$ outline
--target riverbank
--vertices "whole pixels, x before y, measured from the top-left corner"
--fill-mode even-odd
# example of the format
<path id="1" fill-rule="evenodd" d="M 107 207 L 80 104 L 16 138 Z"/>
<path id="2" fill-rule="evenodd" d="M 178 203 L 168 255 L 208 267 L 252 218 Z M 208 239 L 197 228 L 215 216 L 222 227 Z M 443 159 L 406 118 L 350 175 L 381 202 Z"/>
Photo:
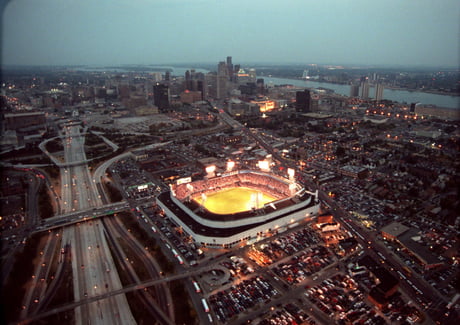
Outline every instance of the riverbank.
<path id="1" fill-rule="evenodd" d="M 401 87 L 392 86 L 386 85 L 384 83 L 384 88 L 387 89 L 402 91 L 413 92 L 417 92 L 431 94 L 439 95 L 448 96 L 460 97 L 460 93 L 445 92 L 445 91 L 425 89 L 412 89 Z M 319 83 L 330 84 L 344 86 L 350 86 L 350 84 L 349 83 L 345 83 L 333 82 L 315 79 L 308 79 L 298 78 L 286 77 L 270 75 L 268 78 L 275 78 L 295 80 L 304 81 L 311 81 Z M 376 85 L 370 84 L 371 88 L 375 86 Z M 264 76 L 260 76 L 260 78 L 264 78 Z"/>
<path id="2" fill-rule="evenodd" d="M 440 94 L 417 91 L 411 91 L 403 89 L 393 89 L 384 87 L 383 99 L 389 100 L 403 104 L 409 105 L 413 103 L 419 103 L 425 106 L 431 106 L 460 109 L 460 96 L 454 96 L 450 94 Z M 337 94 L 345 96 L 350 96 L 350 85 L 348 84 L 324 82 L 321 82 L 310 79 L 288 78 L 283 78 L 263 76 L 256 76 L 259 78 L 263 78 L 266 85 L 278 85 L 289 84 L 301 88 L 320 88 L 320 87 L 333 90 Z M 375 87 L 370 87 L 371 89 L 369 94 L 372 99 L 374 97 Z"/>

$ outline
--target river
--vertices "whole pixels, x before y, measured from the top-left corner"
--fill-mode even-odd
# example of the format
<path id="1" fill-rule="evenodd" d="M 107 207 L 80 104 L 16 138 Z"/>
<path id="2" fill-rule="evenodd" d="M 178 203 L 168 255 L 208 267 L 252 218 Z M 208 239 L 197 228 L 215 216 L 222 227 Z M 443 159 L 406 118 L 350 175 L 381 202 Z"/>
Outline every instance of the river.
<path id="1" fill-rule="evenodd" d="M 388 89 L 385 87 L 382 98 L 403 103 L 416 103 L 436 105 L 438 107 L 460 109 L 460 96 L 455 96 L 443 95 L 420 92 L 412 91 Z M 263 78 L 266 85 L 273 85 L 290 84 L 298 87 L 311 88 L 316 88 L 321 87 L 333 90 L 336 93 L 342 95 L 349 96 L 350 92 L 350 85 L 345 85 L 305 80 L 292 79 L 269 77 L 261 76 L 257 78 Z M 374 94 L 374 90 L 371 86 L 370 93 L 371 98 Z"/>

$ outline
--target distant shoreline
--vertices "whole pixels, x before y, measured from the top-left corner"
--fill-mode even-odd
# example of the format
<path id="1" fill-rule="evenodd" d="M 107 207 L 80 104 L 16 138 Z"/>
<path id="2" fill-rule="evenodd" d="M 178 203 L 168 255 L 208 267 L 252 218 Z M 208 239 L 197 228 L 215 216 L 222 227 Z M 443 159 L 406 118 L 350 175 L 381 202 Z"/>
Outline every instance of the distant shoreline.
<path id="1" fill-rule="evenodd" d="M 460 93 L 453 93 L 434 90 L 415 89 L 411 89 L 400 87 L 384 85 L 384 89 L 398 90 L 410 92 L 419 92 L 431 94 L 441 95 L 445 96 L 460 97 Z M 315 82 L 328 84 L 345 85 L 343 86 L 349 85 L 348 83 L 344 83 L 334 82 L 312 79 L 295 78 L 291 77 L 286 77 L 274 75 L 273 74 L 269 76 L 260 76 L 261 78 L 266 77 L 280 78 L 284 79 L 297 80 L 306 80 L 306 81 L 310 80 Z M 374 84 L 369 86 L 374 87 Z"/>

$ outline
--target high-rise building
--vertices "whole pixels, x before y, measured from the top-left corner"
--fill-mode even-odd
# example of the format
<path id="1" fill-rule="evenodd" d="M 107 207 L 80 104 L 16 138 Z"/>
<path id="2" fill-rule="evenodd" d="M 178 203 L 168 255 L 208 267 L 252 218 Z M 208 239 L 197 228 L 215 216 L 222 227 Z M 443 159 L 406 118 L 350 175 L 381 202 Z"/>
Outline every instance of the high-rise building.
<path id="1" fill-rule="evenodd" d="M 204 101 L 207 97 L 206 95 L 207 93 L 207 83 L 203 80 L 197 80 L 196 85 L 196 90 L 201 92 L 202 101 L 203 99 Z"/>
<path id="2" fill-rule="evenodd" d="M 362 77 L 361 80 L 361 98 L 364 99 L 369 99 L 369 85 L 368 78 L 366 77 Z"/>
<path id="3" fill-rule="evenodd" d="M 238 72 L 240 69 L 241 68 L 240 64 L 236 64 L 234 67 L 233 72 L 234 70 L 234 74 Z"/>
<path id="4" fill-rule="evenodd" d="M 375 100 L 377 101 L 381 101 L 383 98 L 384 85 L 382 83 L 378 82 L 375 86 Z"/>
<path id="5" fill-rule="evenodd" d="M 188 69 L 185 73 L 185 89 L 188 90 L 195 90 L 193 89 L 192 88 L 192 81 L 191 74 L 189 70 Z"/>
<path id="6" fill-rule="evenodd" d="M 259 78 L 256 83 L 257 89 L 260 94 L 264 94 L 265 89 L 264 88 L 264 80 L 265 79 Z"/>
<path id="7" fill-rule="evenodd" d="M 250 82 L 256 82 L 256 69 L 252 68 L 250 68 L 248 73 Z"/>
<path id="8" fill-rule="evenodd" d="M 231 56 L 227 56 L 227 61 L 226 61 L 228 73 L 228 75 L 231 81 L 233 81 L 234 67 L 233 68 L 232 58 Z"/>
<path id="9" fill-rule="evenodd" d="M 350 85 L 350 97 L 358 97 L 359 95 L 359 85 L 358 85 L 354 83 Z"/>
<path id="10" fill-rule="evenodd" d="M 306 89 L 303 91 L 297 91 L 296 94 L 296 110 L 302 112 L 309 112 L 311 108 L 310 106 L 311 104 L 311 98 L 310 91 Z"/>
<path id="11" fill-rule="evenodd" d="M 153 87 L 154 104 L 157 106 L 160 112 L 164 112 L 170 109 L 170 94 L 169 87 L 166 85 L 158 83 L 156 83 Z"/>
<path id="12" fill-rule="evenodd" d="M 222 62 L 219 62 L 218 67 L 217 74 L 221 76 L 228 76 L 228 71 L 226 63 L 224 61 L 220 61 Z"/>
<path id="13" fill-rule="evenodd" d="M 227 95 L 227 76 L 225 75 L 219 75 L 214 72 L 213 72 L 206 74 L 206 84 L 204 87 L 206 91 L 206 85 L 209 86 L 209 95 L 214 98 L 217 99 L 222 99 L 226 97 Z"/>
<path id="14" fill-rule="evenodd" d="M 227 76 L 223 75 L 218 75 L 217 77 L 216 94 L 216 98 L 218 99 L 222 99 L 226 97 L 227 95 Z"/>

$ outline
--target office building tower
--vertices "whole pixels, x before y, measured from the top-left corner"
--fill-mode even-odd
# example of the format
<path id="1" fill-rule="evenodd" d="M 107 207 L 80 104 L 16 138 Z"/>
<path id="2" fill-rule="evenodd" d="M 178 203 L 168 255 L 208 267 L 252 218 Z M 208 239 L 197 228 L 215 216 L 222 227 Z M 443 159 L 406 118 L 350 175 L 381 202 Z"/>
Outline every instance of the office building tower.
<path id="1" fill-rule="evenodd" d="M 226 63 L 224 61 L 220 61 L 218 65 L 217 74 L 220 76 L 228 76 L 228 71 Z"/>
<path id="2" fill-rule="evenodd" d="M 364 99 L 369 99 L 369 85 L 368 78 L 366 77 L 362 77 L 361 80 L 361 86 L 360 84 L 361 90 L 361 98 Z"/>
<path id="3" fill-rule="evenodd" d="M 156 72 L 152 73 L 152 78 L 154 82 L 158 82 L 162 81 L 162 76 L 161 72 Z"/>
<path id="4" fill-rule="evenodd" d="M 166 71 L 165 76 L 165 81 L 169 82 L 171 78 L 171 73 L 170 71 Z"/>
<path id="5" fill-rule="evenodd" d="M 384 85 L 382 83 L 378 82 L 375 86 L 375 100 L 377 101 L 381 101 L 383 98 Z"/>
<path id="6" fill-rule="evenodd" d="M 225 75 L 217 75 L 216 86 L 216 98 L 219 99 L 224 99 L 227 95 L 227 76 Z"/>
<path id="7" fill-rule="evenodd" d="M 207 89 L 207 83 L 203 80 L 197 80 L 196 83 L 196 90 L 201 92 L 201 98 L 202 100 L 206 100 L 207 96 L 206 97 Z"/>
<path id="8" fill-rule="evenodd" d="M 206 76 L 206 82 L 204 87 L 206 91 L 206 86 L 209 86 L 208 92 L 210 96 L 216 99 L 222 99 L 226 97 L 227 95 L 227 76 L 223 75 L 219 75 L 215 73 L 208 73 Z"/>
<path id="9" fill-rule="evenodd" d="M 189 70 L 188 69 L 185 73 L 185 89 L 188 90 L 195 90 L 193 89 L 192 88 L 192 79 L 191 74 Z"/>
<path id="10" fill-rule="evenodd" d="M 252 68 L 250 68 L 248 73 L 249 77 L 249 81 L 252 82 L 256 82 L 256 69 Z"/>
<path id="11" fill-rule="evenodd" d="M 240 69 L 242 67 L 238 64 L 236 65 L 235 65 L 233 70 L 234 72 L 235 75 Z"/>
<path id="12" fill-rule="evenodd" d="M 229 79 L 233 81 L 234 69 L 232 61 L 232 57 L 231 56 L 227 56 L 227 63 L 226 61 L 228 73 Z"/>
<path id="13" fill-rule="evenodd" d="M 260 78 L 258 79 L 257 79 L 256 83 L 257 89 L 260 94 L 264 94 L 265 88 L 264 83 L 264 79 Z"/>
<path id="14" fill-rule="evenodd" d="M 359 95 L 359 85 L 355 84 L 351 84 L 350 87 L 350 97 L 358 97 Z"/>
<path id="15" fill-rule="evenodd" d="M 309 112 L 311 108 L 311 98 L 310 91 L 306 89 L 303 91 L 297 91 L 296 94 L 296 111 L 305 112 Z"/>
<path id="16" fill-rule="evenodd" d="M 154 104 L 158 107 L 159 111 L 162 112 L 168 111 L 170 108 L 170 94 L 169 87 L 166 85 L 158 83 L 156 83 L 153 87 Z"/>

